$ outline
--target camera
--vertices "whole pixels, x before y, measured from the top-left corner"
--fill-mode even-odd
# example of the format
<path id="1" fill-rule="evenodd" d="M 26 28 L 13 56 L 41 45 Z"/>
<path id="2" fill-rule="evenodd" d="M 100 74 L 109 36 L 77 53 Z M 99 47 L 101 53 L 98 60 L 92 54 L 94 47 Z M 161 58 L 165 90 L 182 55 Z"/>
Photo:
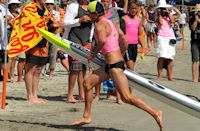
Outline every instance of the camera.
<path id="1" fill-rule="evenodd" d="M 160 8 L 160 12 L 162 16 L 168 16 L 167 9 L 165 8 Z"/>
<path id="2" fill-rule="evenodd" d="M 195 16 L 198 16 L 200 19 L 200 12 L 197 12 L 196 11 Z"/>

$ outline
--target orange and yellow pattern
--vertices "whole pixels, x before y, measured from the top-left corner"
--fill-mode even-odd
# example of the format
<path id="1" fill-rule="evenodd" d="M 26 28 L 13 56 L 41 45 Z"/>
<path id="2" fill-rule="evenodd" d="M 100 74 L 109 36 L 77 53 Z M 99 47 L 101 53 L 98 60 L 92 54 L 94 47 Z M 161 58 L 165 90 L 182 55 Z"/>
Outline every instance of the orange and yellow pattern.
<path id="1" fill-rule="evenodd" d="M 39 28 L 47 30 L 47 27 L 46 18 L 51 18 L 50 13 L 46 10 L 44 16 L 40 16 L 38 13 L 36 3 L 32 2 L 29 3 L 29 4 L 24 7 L 21 13 L 21 14 L 16 17 L 13 29 L 8 46 L 8 56 L 10 57 L 14 57 L 20 54 L 21 53 L 25 52 L 30 49 L 37 45 L 43 38 L 43 36 L 38 32 L 36 28 Z"/>

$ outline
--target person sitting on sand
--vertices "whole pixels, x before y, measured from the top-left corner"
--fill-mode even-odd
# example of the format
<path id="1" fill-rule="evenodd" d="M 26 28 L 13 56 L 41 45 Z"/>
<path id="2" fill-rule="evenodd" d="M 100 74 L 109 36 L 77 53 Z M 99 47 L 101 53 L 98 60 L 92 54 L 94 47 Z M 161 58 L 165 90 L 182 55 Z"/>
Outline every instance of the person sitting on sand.
<path id="1" fill-rule="evenodd" d="M 84 80 L 85 98 L 85 109 L 82 118 L 78 119 L 71 124 L 75 126 L 80 125 L 87 124 L 91 123 L 92 120 L 91 115 L 91 109 L 93 98 L 93 87 L 98 84 L 110 78 L 112 79 L 124 102 L 135 106 L 147 112 L 148 113 L 155 119 L 159 126 L 161 131 L 163 130 L 162 112 L 151 107 L 139 98 L 135 96 L 132 96 L 129 90 L 128 86 L 128 82 L 127 78 L 123 72 L 124 69 L 125 71 L 125 65 L 122 54 L 126 49 L 121 49 L 120 51 L 119 43 L 120 41 L 120 44 L 127 44 L 126 39 L 124 39 L 118 33 L 115 27 L 112 22 L 104 17 L 104 9 L 103 5 L 99 2 L 98 1 L 94 1 L 89 3 L 88 8 L 90 14 L 89 16 L 91 20 L 95 25 L 95 36 L 97 40 L 97 46 L 93 54 L 88 55 L 88 63 L 90 67 L 90 61 L 101 51 L 103 54 L 105 58 L 106 64 L 106 66 L 96 70 L 89 76 Z"/>

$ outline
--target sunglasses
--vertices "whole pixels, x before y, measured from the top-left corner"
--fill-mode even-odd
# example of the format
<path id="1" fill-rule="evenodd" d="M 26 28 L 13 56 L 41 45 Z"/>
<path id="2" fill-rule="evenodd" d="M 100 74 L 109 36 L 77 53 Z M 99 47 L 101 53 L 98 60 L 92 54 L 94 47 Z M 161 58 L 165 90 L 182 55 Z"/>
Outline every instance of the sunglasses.
<path id="1" fill-rule="evenodd" d="M 52 3 L 46 3 L 46 5 L 55 5 Z"/>

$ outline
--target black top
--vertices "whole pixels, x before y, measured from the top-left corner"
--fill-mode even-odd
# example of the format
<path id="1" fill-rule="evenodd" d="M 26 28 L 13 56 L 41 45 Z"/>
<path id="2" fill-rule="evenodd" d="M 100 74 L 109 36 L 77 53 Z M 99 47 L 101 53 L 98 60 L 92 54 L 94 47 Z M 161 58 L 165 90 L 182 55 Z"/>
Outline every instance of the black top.
<path id="1" fill-rule="evenodd" d="M 36 46 L 36 47 L 40 47 L 41 48 L 46 47 L 47 41 L 44 37 Z M 44 7 L 41 9 L 37 7 L 37 11 L 40 16 L 46 16 L 48 14 L 45 14 L 45 8 Z"/>
<path id="2" fill-rule="evenodd" d="M 91 31 L 91 27 L 92 23 L 90 22 L 84 22 L 83 24 L 82 22 L 80 26 L 71 28 L 71 29 L 69 33 L 69 37 L 68 39 L 76 43 L 84 45 L 85 44 L 89 42 L 90 33 Z M 84 10 L 80 5 L 78 9 L 78 14 L 76 18 L 79 18 L 86 15 L 89 15 L 89 12 Z"/>
<path id="3" fill-rule="evenodd" d="M 198 23 L 197 28 L 196 27 L 195 31 L 192 31 L 191 29 L 191 41 L 200 42 L 200 23 Z M 189 24 L 190 30 L 191 28 L 191 27 L 195 20 L 195 16 L 193 15 L 190 17 Z"/>

